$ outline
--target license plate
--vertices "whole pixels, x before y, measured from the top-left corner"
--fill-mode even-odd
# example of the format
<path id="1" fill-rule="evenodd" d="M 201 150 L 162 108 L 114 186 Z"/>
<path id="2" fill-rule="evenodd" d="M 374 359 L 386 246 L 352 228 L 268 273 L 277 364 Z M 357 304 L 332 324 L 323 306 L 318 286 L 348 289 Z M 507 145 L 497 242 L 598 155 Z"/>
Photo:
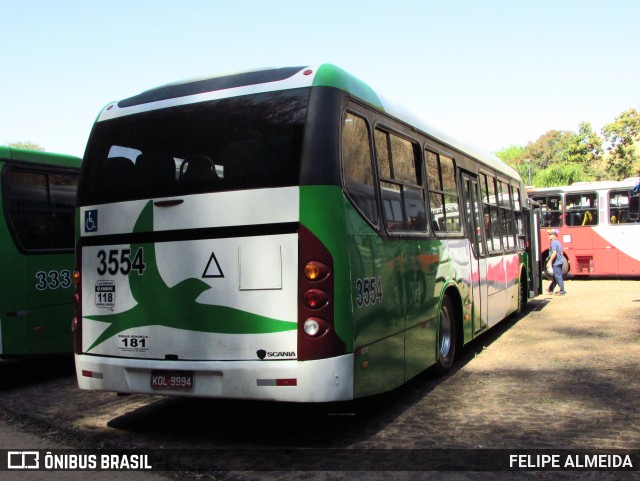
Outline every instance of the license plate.
<path id="1" fill-rule="evenodd" d="M 152 371 L 151 376 L 151 389 L 157 389 L 168 390 L 187 391 L 192 390 L 194 386 L 194 373 L 190 371 Z"/>

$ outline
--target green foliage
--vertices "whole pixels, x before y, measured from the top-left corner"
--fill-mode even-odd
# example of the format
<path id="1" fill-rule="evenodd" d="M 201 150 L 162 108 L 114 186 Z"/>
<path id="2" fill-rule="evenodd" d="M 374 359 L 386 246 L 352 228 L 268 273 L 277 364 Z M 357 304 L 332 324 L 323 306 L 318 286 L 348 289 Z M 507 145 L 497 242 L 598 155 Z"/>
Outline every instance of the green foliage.
<path id="1" fill-rule="evenodd" d="M 532 163 L 532 169 L 535 165 L 536 170 L 546 168 L 550 165 L 564 161 L 564 154 L 568 149 L 575 135 L 574 132 L 551 130 L 540 137 L 534 142 L 528 144 L 525 148 L 524 154 L 526 158 L 530 159 Z"/>
<path id="2" fill-rule="evenodd" d="M 637 149 L 634 144 L 628 145 L 620 144 L 611 149 L 607 162 L 607 166 L 612 175 L 620 179 L 633 176 L 638 175 L 639 171 L 638 167 L 640 160 Z"/>
<path id="3" fill-rule="evenodd" d="M 611 124 L 607 124 L 602 130 L 602 137 L 593 131 L 590 122 L 580 122 L 578 132 L 551 130 L 524 146 L 513 145 L 494 154 L 519 172 L 525 183 L 540 187 L 567 185 L 580 181 L 607 180 L 621 180 L 626 177 L 640 175 L 640 114 L 633 108 L 620 114 Z"/>
<path id="4" fill-rule="evenodd" d="M 518 159 L 521 159 L 525 149 L 524 147 L 517 145 L 512 145 L 493 154 L 509 165 L 520 163 Z"/>
<path id="5" fill-rule="evenodd" d="M 529 179 L 530 167 L 528 161 L 525 157 L 525 147 L 517 145 L 513 145 L 493 153 L 504 162 L 514 168 L 519 173 L 522 178 L 527 183 Z"/>
<path id="6" fill-rule="evenodd" d="M 576 182 L 585 181 L 591 181 L 596 179 L 586 172 L 581 164 L 575 163 L 555 163 L 548 167 L 537 172 L 533 180 L 533 184 L 537 187 L 550 187 L 564 185 L 570 185 Z"/>
<path id="7" fill-rule="evenodd" d="M 602 130 L 606 140 L 614 147 L 620 144 L 628 145 L 633 143 L 634 140 L 640 140 L 640 115 L 635 108 L 631 108 L 618 116 L 613 123 L 605 125 Z"/>
<path id="8" fill-rule="evenodd" d="M 624 178 L 640 174 L 640 157 L 635 143 L 640 140 L 640 115 L 635 109 L 631 108 L 618 116 L 615 121 L 604 126 L 602 130 L 605 139 L 609 144 L 608 148 L 609 156 L 607 160 L 607 167 L 610 173 L 617 178 Z"/>
<path id="9" fill-rule="evenodd" d="M 38 151 L 45 151 L 45 148 L 37 144 L 30 141 L 16 141 L 18 142 L 13 142 L 8 144 L 9 147 L 24 149 Z"/>
<path id="10" fill-rule="evenodd" d="M 519 174 L 525 184 L 529 185 L 533 185 L 533 177 L 534 171 L 531 170 L 531 166 L 527 163 L 521 163 L 523 164 L 511 165 Z"/>
<path id="11" fill-rule="evenodd" d="M 592 129 L 590 123 L 586 122 L 581 122 L 579 128 L 579 132 L 571 137 L 569 144 L 563 155 L 564 160 L 567 162 L 581 164 L 588 168 L 593 163 L 599 160 L 602 156 L 602 147 L 603 141 Z"/>

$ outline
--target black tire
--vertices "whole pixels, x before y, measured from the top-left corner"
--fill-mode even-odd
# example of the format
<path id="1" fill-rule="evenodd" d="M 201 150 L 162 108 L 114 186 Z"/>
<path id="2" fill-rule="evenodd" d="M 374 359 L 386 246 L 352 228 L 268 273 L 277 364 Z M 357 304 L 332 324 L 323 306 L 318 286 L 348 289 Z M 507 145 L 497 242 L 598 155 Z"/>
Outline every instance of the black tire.
<path id="1" fill-rule="evenodd" d="M 456 351 L 456 346 L 457 338 L 455 312 L 452 302 L 448 296 L 444 294 L 440 308 L 438 334 L 436 368 L 438 373 L 442 375 L 450 371 L 454 363 Z"/>
<path id="2" fill-rule="evenodd" d="M 566 278 L 569 272 L 569 267 L 566 255 L 563 257 L 562 272 L 563 278 Z"/>
<path id="3" fill-rule="evenodd" d="M 517 316 L 523 314 L 526 308 L 528 299 L 528 289 L 526 277 L 525 273 L 521 273 L 520 282 L 518 292 L 518 307 L 516 312 Z"/>
<path id="4" fill-rule="evenodd" d="M 547 268 L 547 264 L 545 260 L 543 266 L 543 278 L 549 280 L 553 280 L 554 276 L 553 277 L 553 272 L 551 267 Z M 562 274 L 565 279 L 567 278 L 570 269 L 566 255 L 563 255 Z M 543 260 L 548 258 L 548 252 L 544 254 Z"/>
<path id="5" fill-rule="evenodd" d="M 543 258 L 542 265 L 542 275 L 543 279 L 550 280 L 554 279 L 553 278 L 553 273 L 551 268 L 547 261 L 548 261 L 549 257 L 549 251 L 547 251 L 543 253 L 542 260 Z"/>

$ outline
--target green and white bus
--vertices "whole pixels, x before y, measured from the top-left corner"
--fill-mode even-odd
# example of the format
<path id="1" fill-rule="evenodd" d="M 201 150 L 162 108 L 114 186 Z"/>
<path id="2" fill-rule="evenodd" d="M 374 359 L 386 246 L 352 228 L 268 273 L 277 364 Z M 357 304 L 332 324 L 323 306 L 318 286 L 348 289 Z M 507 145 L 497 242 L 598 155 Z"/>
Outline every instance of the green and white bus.
<path id="1" fill-rule="evenodd" d="M 87 147 L 79 188 L 77 269 L 81 284 L 76 296 L 75 343 L 77 377 L 80 388 L 120 392 L 310 402 L 346 400 L 394 389 L 432 365 L 446 373 L 462 346 L 526 304 L 540 290 L 535 239 L 530 236 L 533 213 L 519 175 L 494 157 L 473 149 L 408 116 L 381 98 L 366 84 L 333 65 L 272 69 L 166 85 L 108 105 L 98 116 Z"/>
<path id="2" fill-rule="evenodd" d="M 78 157 L 0 146 L 0 200 L 2 204 L 0 228 L 0 244 L 2 248 L 2 267 L 0 271 L 0 358 L 57 354 L 70 354 L 74 351 L 70 326 L 73 315 L 73 290 L 75 213 L 76 192 L 81 161 Z"/>

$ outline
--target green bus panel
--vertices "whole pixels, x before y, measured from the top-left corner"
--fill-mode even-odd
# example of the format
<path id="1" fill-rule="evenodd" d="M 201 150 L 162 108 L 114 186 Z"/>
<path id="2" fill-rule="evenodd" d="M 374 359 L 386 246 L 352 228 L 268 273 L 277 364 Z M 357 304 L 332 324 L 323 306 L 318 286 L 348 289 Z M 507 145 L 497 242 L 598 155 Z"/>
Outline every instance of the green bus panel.
<path id="1" fill-rule="evenodd" d="M 5 196 L 0 183 L 0 209 L 2 216 L 0 223 L 0 244 L 2 248 L 2 267 L 0 271 L 0 357 L 59 354 L 72 352 L 71 322 L 73 315 L 73 290 L 72 277 L 74 269 L 74 255 L 72 250 L 59 251 L 30 249 L 22 250 L 18 247 L 10 231 L 9 219 L 7 219 L 8 206 L 3 205 Z M 70 168 L 78 169 L 82 160 L 78 158 L 62 155 L 0 147 L 0 172 L 5 172 L 8 167 L 41 173 L 48 173 L 61 167 L 68 173 Z"/>
<path id="2" fill-rule="evenodd" d="M 354 354 L 354 393 L 356 397 L 387 391 L 401 385 L 433 364 L 436 359 L 437 322 L 439 301 L 447 282 L 455 283 L 451 262 L 441 241 L 433 238 L 393 238 L 381 235 L 364 220 L 337 186 L 307 186 L 301 188 L 301 222 L 317 235 L 333 255 L 336 279 L 335 302 L 335 330 Z M 466 293 L 464 282 L 460 282 L 456 287 Z"/>

